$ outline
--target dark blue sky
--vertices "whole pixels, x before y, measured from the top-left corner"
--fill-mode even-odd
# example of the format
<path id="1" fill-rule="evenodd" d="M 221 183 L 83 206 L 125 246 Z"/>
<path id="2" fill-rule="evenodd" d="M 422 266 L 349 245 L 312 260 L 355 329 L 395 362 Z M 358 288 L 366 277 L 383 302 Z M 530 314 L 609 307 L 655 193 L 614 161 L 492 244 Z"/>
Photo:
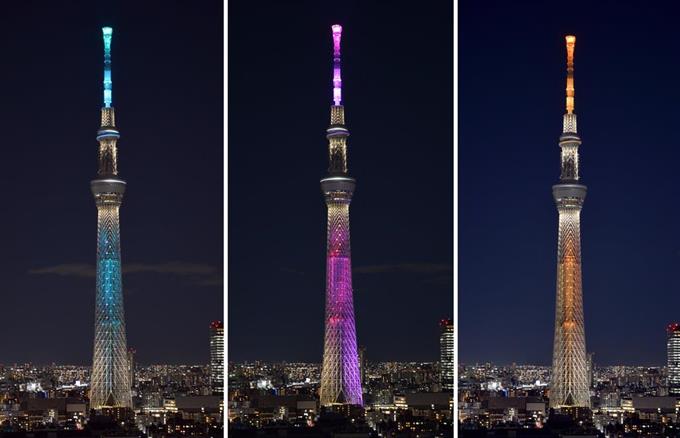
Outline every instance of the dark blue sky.
<path id="1" fill-rule="evenodd" d="M 96 254 L 96 207 L 88 183 L 97 174 L 97 133 L 102 102 L 103 55 L 101 26 L 113 25 L 113 100 L 121 136 L 119 143 L 119 172 L 128 185 L 121 211 L 121 238 L 128 344 L 136 348 L 139 363 L 207 363 L 209 355 L 209 321 L 223 318 L 223 89 L 223 34 L 221 2 L 112 1 L 99 3 L 85 0 L 56 2 L 36 1 L 6 3 L 0 16 L 0 125 L 2 153 L 0 179 L 3 212 L 0 216 L 0 291 L 4 333 L 0 364 L 27 361 L 90 364 L 92 359 L 95 286 L 93 271 Z"/>
<path id="2" fill-rule="evenodd" d="M 448 2 L 341 1 L 335 2 L 299 1 L 294 2 L 230 0 L 229 5 L 229 300 L 229 360 L 280 360 L 321 361 L 323 342 L 326 210 L 318 182 L 328 169 L 326 132 L 331 101 L 332 47 L 330 25 L 343 24 L 343 94 L 349 131 L 349 168 L 358 185 L 350 210 L 356 317 L 359 344 L 366 346 L 368 360 L 437 360 L 439 353 L 439 319 L 452 315 L 452 175 L 452 5 Z"/>
<path id="3" fill-rule="evenodd" d="M 550 189 L 559 177 L 559 138 L 564 110 L 565 68 L 564 35 L 576 34 L 575 71 L 576 107 L 581 137 L 581 176 L 589 191 L 582 214 L 582 247 L 585 317 L 587 346 L 599 364 L 662 364 L 665 360 L 665 325 L 680 318 L 680 215 L 678 169 L 680 154 L 676 132 L 680 94 L 677 18 L 680 12 L 674 2 L 572 1 L 566 2 L 459 1 L 460 217 L 459 349 L 461 362 L 551 363 L 554 314 L 557 230 L 557 215 Z"/>

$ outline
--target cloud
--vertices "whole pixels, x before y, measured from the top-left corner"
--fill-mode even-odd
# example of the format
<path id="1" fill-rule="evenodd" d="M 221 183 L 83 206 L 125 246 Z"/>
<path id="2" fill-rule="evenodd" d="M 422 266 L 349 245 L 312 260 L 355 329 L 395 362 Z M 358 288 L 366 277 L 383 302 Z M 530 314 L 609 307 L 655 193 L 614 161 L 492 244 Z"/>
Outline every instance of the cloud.
<path id="1" fill-rule="evenodd" d="M 51 274 L 62 276 L 87 277 L 95 277 L 95 270 L 94 266 L 86 264 L 62 264 L 49 267 L 33 269 L 29 270 L 28 273 L 36 275 Z"/>
<path id="2" fill-rule="evenodd" d="M 149 272 L 165 274 L 190 275 L 208 275 L 217 273 L 219 271 L 216 267 L 209 265 L 181 262 L 166 262 L 168 263 L 156 264 L 133 263 L 123 264 L 123 273 L 144 273 Z"/>
<path id="3" fill-rule="evenodd" d="M 223 283 L 223 277 L 221 268 L 209 265 L 174 261 L 170 262 L 155 264 L 145 263 L 135 263 L 123 264 L 123 274 L 151 273 L 189 277 L 193 279 L 194 284 L 206 286 L 221 286 Z M 95 275 L 95 266 L 87 264 L 71 263 L 73 264 L 63 264 L 29 270 L 28 273 L 32 275 L 55 275 L 67 277 L 93 278 Z"/>
<path id="4" fill-rule="evenodd" d="M 437 274 L 453 273 L 453 264 L 437 263 L 401 263 L 399 264 L 395 264 L 373 265 L 357 267 L 353 269 L 353 273 L 364 274 L 395 273 Z"/>

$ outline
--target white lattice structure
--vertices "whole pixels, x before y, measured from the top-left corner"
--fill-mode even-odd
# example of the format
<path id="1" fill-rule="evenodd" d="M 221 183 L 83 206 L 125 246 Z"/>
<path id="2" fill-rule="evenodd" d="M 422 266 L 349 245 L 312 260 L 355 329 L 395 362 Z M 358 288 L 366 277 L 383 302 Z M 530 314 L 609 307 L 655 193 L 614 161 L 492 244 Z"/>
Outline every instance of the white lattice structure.
<path id="1" fill-rule="evenodd" d="M 566 106 L 567 112 L 564 116 L 563 133 L 560 138 L 561 156 L 561 172 L 560 183 L 553 186 L 553 194 L 559 214 L 558 249 L 557 259 L 557 287 L 552 377 L 550 392 L 550 406 L 554 408 L 590 408 L 590 400 L 584 326 L 581 268 L 580 229 L 580 214 L 586 193 L 586 186 L 579 183 L 578 148 L 581 142 L 577 132 L 574 99 L 573 64 L 575 37 L 567 35 L 567 93 Z"/>
<path id="2" fill-rule="evenodd" d="M 327 207 L 326 299 L 324 350 L 320 387 L 320 401 L 323 406 L 342 405 L 363 405 L 363 401 L 355 325 L 353 298 L 349 217 L 349 209 L 356 183 L 354 179 L 348 176 L 347 159 L 347 139 L 349 132 L 345 125 L 344 110 L 341 99 L 340 54 L 340 39 L 342 28 L 338 25 L 333 25 L 334 53 L 333 95 L 334 104 L 331 108 L 331 126 L 326 130 L 329 143 L 329 167 L 328 176 L 320 181 Z"/>
<path id="3" fill-rule="evenodd" d="M 112 33 L 112 28 L 104 28 L 105 66 L 104 93 L 104 106 L 101 111 L 101 126 L 96 137 L 99 142 L 99 164 L 98 177 L 90 183 L 96 203 L 98 215 L 98 224 L 94 351 L 90 390 L 90 408 L 96 410 L 115 408 L 132 408 L 130 362 L 128 356 L 123 300 L 120 246 L 119 211 L 126 183 L 118 177 L 117 162 L 117 141 L 120 135 L 115 125 L 114 109 L 111 105 L 112 96 L 111 92 L 110 49 Z"/>

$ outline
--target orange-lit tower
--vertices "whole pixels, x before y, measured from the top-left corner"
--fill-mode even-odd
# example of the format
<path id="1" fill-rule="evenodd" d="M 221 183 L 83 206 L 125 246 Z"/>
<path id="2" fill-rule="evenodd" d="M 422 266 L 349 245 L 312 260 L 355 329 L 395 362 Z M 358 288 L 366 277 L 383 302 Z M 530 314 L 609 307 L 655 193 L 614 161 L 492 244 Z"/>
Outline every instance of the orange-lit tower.
<path id="1" fill-rule="evenodd" d="M 586 186 L 579 183 L 579 171 L 578 148 L 581 143 L 577 130 L 577 118 L 574 112 L 574 58 L 575 36 L 566 36 L 567 60 L 566 111 L 563 120 L 563 131 L 559 143 L 561 150 L 561 171 L 560 182 L 552 188 L 559 215 L 559 221 L 555 326 L 553 360 L 550 394 L 550 406 L 557 409 L 568 408 L 590 408 L 590 400 L 586 353 L 583 308 L 580 239 L 580 213 L 586 194 Z"/>

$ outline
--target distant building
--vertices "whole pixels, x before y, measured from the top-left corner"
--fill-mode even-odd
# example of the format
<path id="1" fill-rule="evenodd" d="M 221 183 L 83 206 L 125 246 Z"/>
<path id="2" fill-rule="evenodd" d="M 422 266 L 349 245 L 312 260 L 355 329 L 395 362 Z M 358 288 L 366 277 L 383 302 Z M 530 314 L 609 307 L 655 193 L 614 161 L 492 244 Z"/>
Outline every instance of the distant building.
<path id="1" fill-rule="evenodd" d="M 359 362 L 360 376 L 362 387 L 363 388 L 365 388 L 366 380 L 366 349 L 364 346 L 360 346 L 359 349 Z"/>
<path id="2" fill-rule="evenodd" d="M 442 391 L 446 392 L 454 390 L 454 332 L 453 321 L 450 319 L 441 319 L 440 324 L 441 331 L 440 338 L 440 353 L 441 381 Z"/>
<path id="3" fill-rule="evenodd" d="M 592 353 L 587 353 L 587 361 L 586 365 L 587 369 L 588 381 L 589 388 L 592 388 L 594 385 L 594 353 L 590 352 Z"/>
<path id="4" fill-rule="evenodd" d="M 652 413 L 655 414 L 670 414 L 675 413 L 680 406 L 680 404 L 677 397 L 671 396 L 660 397 L 658 396 L 634 396 L 621 399 L 621 407 L 624 412 L 633 413 L 640 415 Z"/>
<path id="5" fill-rule="evenodd" d="M 452 399 L 452 395 L 439 392 L 430 393 L 426 392 L 420 392 L 416 393 L 410 393 L 402 395 L 394 395 L 394 403 L 398 408 L 405 409 L 436 409 L 447 410 L 451 407 Z"/>
<path id="6" fill-rule="evenodd" d="M 669 395 L 680 395 L 680 324 L 676 323 L 668 324 L 667 331 L 667 357 L 668 377 Z"/>
<path id="7" fill-rule="evenodd" d="M 213 394 L 220 395 L 224 393 L 224 334 L 223 323 L 220 321 L 215 321 L 210 324 L 210 378 Z"/>
<path id="8" fill-rule="evenodd" d="M 132 348 L 128 348 L 128 361 L 130 380 L 131 387 L 134 388 L 135 386 L 135 368 L 136 364 L 135 360 L 136 350 Z"/>
<path id="9" fill-rule="evenodd" d="M 545 400 L 539 397 L 492 397 L 482 402 L 482 407 L 488 416 L 490 424 L 494 425 L 499 423 L 510 422 L 524 424 L 528 422 L 534 422 L 543 418 L 547 415 L 547 408 Z"/>
<path id="10" fill-rule="evenodd" d="M 223 401 L 221 397 L 217 396 L 177 396 L 174 401 L 174 406 L 177 412 L 181 414 L 184 419 L 199 419 L 203 416 L 217 415 L 221 413 L 223 408 Z"/>
<path id="11" fill-rule="evenodd" d="M 62 423 L 74 417 L 85 417 L 87 412 L 86 403 L 81 400 L 72 398 L 51 398 L 47 399 L 37 398 L 30 398 L 21 402 L 20 406 L 20 410 L 26 422 L 25 426 L 30 429 L 41 428 L 46 423 Z"/>

